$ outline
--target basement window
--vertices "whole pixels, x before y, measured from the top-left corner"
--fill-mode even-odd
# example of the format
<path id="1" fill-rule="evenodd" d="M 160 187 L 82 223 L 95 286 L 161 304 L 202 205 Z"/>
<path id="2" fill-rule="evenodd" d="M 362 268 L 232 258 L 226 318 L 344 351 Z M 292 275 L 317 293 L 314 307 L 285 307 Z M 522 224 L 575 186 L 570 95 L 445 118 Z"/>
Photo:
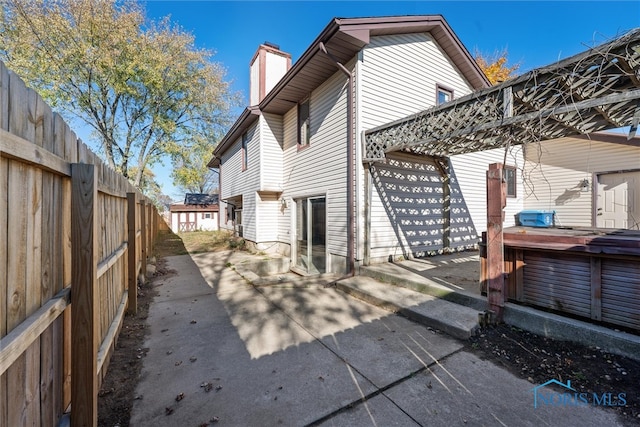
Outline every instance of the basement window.
<path id="1" fill-rule="evenodd" d="M 306 147 L 310 144 L 310 112 L 309 99 L 307 99 L 298 105 L 298 149 Z"/>

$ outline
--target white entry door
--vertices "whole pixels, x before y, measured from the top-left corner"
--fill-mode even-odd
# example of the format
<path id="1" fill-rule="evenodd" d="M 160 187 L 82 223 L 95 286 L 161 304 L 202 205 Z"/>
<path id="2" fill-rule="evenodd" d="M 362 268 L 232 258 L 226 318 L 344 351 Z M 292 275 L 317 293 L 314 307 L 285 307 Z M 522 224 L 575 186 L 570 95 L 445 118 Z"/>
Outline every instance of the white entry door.
<path id="1" fill-rule="evenodd" d="M 598 176 L 596 210 L 596 227 L 627 229 L 640 229 L 640 180 L 640 172 L 626 172 L 618 173 L 602 174 Z"/>

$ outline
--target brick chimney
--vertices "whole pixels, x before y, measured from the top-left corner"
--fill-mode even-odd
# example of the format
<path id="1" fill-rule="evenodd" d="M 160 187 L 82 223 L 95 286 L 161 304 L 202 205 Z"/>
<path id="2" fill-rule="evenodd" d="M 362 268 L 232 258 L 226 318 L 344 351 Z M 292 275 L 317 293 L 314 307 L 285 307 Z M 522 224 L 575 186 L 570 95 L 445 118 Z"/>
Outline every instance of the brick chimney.
<path id="1" fill-rule="evenodd" d="M 270 42 L 266 42 L 260 45 L 253 57 L 250 64 L 250 106 L 254 106 L 260 103 L 269 92 L 278 82 L 291 67 L 291 55 L 280 50 L 279 46 Z"/>

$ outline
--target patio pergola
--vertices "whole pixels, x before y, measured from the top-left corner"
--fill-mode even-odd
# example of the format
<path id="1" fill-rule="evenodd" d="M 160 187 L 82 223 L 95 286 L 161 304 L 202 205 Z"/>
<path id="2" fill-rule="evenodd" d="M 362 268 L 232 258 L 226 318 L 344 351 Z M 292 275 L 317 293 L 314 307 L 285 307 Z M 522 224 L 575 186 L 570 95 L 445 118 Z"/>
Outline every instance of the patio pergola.
<path id="1" fill-rule="evenodd" d="M 640 27 L 612 41 L 592 48 L 555 64 L 533 70 L 516 78 L 388 124 L 365 132 L 366 156 L 362 161 L 370 163 L 384 160 L 387 152 L 402 151 L 431 156 L 437 158 L 519 144 L 525 144 L 578 135 L 587 135 L 599 131 L 630 126 L 629 139 L 635 135 L 640 119 Z M 489 307 L 501 319 L 505 296 L 502 230 L 502 211 L 506 202 L 501 164 L 493 164 L 487 172 L 487 243 L 488 293 Z"/>

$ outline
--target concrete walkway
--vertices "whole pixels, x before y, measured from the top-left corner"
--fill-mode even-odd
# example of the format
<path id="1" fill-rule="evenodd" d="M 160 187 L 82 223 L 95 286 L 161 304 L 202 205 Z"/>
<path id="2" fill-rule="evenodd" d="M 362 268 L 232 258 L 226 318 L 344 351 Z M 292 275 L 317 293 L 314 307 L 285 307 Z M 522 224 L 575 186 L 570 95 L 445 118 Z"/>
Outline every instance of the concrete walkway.
<path id="1" fill-rule="evenodd" d="M 149 347 L 131 417 L 131 426 L 198 426 L 206 423 L 233 426 L 309 425 L 346 426 L 478 425 L 559 426 L 619 425 L 615 415 L 593 407 L 559 406 L 547 405 L 534 409 L 533 384 L 520 379 L 464 350 L 464 342 L 356 299 L 332 287 L 279 285 L 257 288 L 251 286 L 229 266 L 237 261 L 233 252 L 168 257 L 168 267 L 178 272 L 157 285 L 158 295 L 150 308 L 148 320 L 150 331 L 145 347 Z"/>

